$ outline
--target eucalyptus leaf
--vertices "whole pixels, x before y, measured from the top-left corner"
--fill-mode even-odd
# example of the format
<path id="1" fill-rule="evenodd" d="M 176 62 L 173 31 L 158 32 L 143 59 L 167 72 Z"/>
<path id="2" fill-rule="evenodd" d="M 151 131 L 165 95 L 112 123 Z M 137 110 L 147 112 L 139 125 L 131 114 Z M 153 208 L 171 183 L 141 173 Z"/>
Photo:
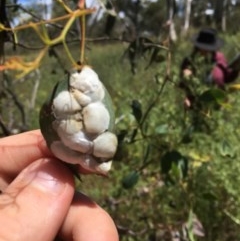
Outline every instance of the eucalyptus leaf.
<path id="1" fill-rule="evenodd" d="M 219 148 L 220 150 L 220 154 L 224 157 L 229 157 L 233 158 L 235 156 L 235 152 L 234 149 L 231 144 L 228 140 L 224 139 L 220 144 Z"/>
<path id="2" fill-rule="evenodd" d="M 132 110 L 132 112 L 137 122 L 139 123 L 142 117 L 142 108 L 141 103 L 137 100 L 133 100 L 131 104 Z"/>
<path id="3" fill-rule="evenodd" d="M 163 125 L 158 125 L 155 129 L 155 133 L 158 134 L 167 134 L 169 131 L 169 125 L 167 124 L 161 124 Z"/>
<path id="4" fill-rule="evenodd" d="M 190 208 L 188 220 L 186 226 L 187 231 L 188 233 L 188 237 L 190 241 L 195 241 L 193 230 L 193 224 L 194 214 L 192 210 Z"/>
<path id="5" fill-rule="evenodd" d="M 208 90 L 202 93 L 199 98 L 200 100 L 201 101 L 207 104 L 217 103 L 220 104 L 225 101 L 226 95 L 226 94 L 223 90 L 219 89 L 212 89 Z"/>
<path id="6" fill-rule="evenodd" d="M 137 171 L 133 171 L 131 172 L 122 179 L 122 184 L 123 188 L 128 189 L 129 189 L 135 186 L 137 183 L 139 179 L 139 173 Z"/>
<path id="7" fill-rule="evenodd" d="M 188 159 L 179 152 L 175 150 L 167 152 L 162 156 L 162 157 L 160 161 L 161 165 L 161 172 L 164 174 L 169 174 L 171 170 L 171 174 L 178 178 L 182 178 L 181 179 L 187 176 L 188 170 Z"/>

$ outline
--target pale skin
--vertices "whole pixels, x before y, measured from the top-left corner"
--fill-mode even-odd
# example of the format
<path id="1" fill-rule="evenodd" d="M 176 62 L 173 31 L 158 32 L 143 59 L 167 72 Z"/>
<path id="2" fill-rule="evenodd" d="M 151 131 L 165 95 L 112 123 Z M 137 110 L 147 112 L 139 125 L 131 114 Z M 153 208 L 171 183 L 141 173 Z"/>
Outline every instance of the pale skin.
<path id="1" fill-rule="evenodd" d="M 39 130 L 36 130 L 13 136 L 0 139 L 0 188 L 3 192 L 0 196 L 0 241 L 43 241 L 51 241 L 55 240 L 70 241 L 118 241 L 118 234 L 114 223 L 109 214 L 89 198 L 81 193 L 75 191 L 73 174 L 58 160 L 54 158 L 49 151 L 43 138 Z"/>
<path id="2" fill-rule="evenodd" d="M 189 69 L 184 69 L 183 72 L 183 76 L 187 78 L 188 78 L 192 75 L 192 71 Z M 189 108 L 191 107 L 191 101 L 186 97 L 184 100 L 184 107 Z"/>

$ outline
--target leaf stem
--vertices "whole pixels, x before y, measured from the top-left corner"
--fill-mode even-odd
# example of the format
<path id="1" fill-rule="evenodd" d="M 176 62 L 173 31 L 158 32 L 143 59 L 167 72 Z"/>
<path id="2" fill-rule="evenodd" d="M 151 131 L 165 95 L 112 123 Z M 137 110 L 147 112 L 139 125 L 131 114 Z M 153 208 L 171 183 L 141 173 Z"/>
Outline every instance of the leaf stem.
<path id="1" fill-rule="evenodd" d="M 80 64 L 83 64 L 84 62 L 85 46 L 86 27 L 86 20 L 85 15 L 81 15 L 80 18 L 81 35 L 80 48 Z M 79 0 L 78 6 L 81 11 L 85 9 L 85 0 Z"/>

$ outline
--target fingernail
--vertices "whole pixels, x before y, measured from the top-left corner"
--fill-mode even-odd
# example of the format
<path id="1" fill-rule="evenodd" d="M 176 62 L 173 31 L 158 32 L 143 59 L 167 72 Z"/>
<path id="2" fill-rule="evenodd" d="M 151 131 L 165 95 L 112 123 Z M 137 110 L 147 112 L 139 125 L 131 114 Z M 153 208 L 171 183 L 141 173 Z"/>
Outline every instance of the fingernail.
<path id="1" fill-rule="evenodd" d="M 63 191 L 66 186 L 66 184 L 60 180 L 59 175 L 59 166 L 53 161 L 46 159 L 47 160 L 42 160 L 37 162 L 33 164 L 26 170 L 26 174 L 28 181 L 30 184 L 44 192 L 51 193 L 49 194 L 57 195 Z"/>
<path id="2" fill-rule="evenodd" d="M 65 186 L 59 181 L 51 175 L 52 174 L 47 172 L 41 171 L 39 171 L 34 178 L 33 183 L 33 185 L 37 186 L 39 188 L 43 191 L 51 192 L 51 194 L 58 194 L 62 191 Z"/>

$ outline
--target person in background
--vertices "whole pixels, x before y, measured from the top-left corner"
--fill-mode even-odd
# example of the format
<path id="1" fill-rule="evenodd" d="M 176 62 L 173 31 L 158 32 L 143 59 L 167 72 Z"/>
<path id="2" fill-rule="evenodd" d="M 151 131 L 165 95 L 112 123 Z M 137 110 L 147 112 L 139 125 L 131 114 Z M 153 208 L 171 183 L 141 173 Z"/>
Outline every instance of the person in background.
<path id="1" fill-rule="evenodd" d="M 238 72 L 233 70 L 229 68 L 226 58 L 223 53 L 219 50 L 223 45 L 224 43 L 222 39 L 218 37 L 216 30 L 211 28 L 205 28 L 201 30 L 200 29 L 199 33 L 192 38 L 193 48 L 192 52 L 190 56 L 183 59 L 180 68 L 180 80 L 179 87 L 184 90 L 186 95 L 185 104 L 186 106 L 190 107 L 195 97 L 196 91 L 198 87 L 204 83 L 210 85 L 214 85 L 224 90 L 225 84 L 232 82 L 237 78 Z M 195 79 L 195 83 L 192 82 L 193 78 Z"/>

